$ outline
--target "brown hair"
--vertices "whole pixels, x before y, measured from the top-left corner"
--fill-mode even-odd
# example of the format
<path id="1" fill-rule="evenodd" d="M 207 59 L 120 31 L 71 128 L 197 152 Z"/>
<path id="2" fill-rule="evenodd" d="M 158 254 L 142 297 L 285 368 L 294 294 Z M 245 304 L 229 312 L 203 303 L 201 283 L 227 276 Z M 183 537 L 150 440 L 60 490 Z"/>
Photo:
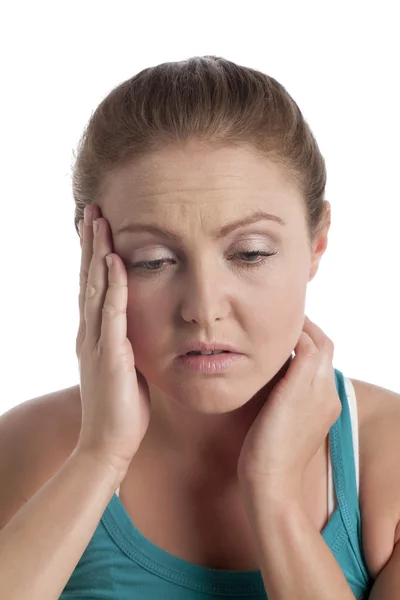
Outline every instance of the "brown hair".
<path id="1" fill-rule="evenodd" d="M 282 85 L 272 77 L 251 68 L 238 65 L 221 57 L 207 55 L 176 62 L 169 62 L 144 69 L 112 90 L 99 105 L 92 115 L 79 142 L 72 178 L 73 195 L 75 200 L 75 226 L 76 232 L 86 204 L 97 203 L 106 191 L 108 175 L 133 160 L 162 147 L 195 139 L 213 146 L 233 146 L 250 145 L 259 154 L 283 165 L 289 178 L 297 184 L 304 199 L 307 229 L 311 246 L 323 225 L 326 178 L 325 162 L 310 128 L 296 103 Z"/>

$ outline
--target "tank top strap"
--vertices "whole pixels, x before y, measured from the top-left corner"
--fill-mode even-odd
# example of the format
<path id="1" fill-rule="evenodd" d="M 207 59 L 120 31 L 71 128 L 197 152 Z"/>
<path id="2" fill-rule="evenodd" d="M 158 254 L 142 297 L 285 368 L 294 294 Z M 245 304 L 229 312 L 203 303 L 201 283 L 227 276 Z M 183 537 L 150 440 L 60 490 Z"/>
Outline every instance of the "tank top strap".
<path id="1" fill-rule="evenodd" d="M 359 503 L 352 429 L 352 423 L 344 375 L 339 369 L 334 369 L 336 388 L 342 404 L 342 412 L 331 428 L 329 435 L 334 483 L 337 500 L 346 530 L 351 544 L 359 562 L 360 570 L 366 572 L 360 555 L 361 527 L 361 516 Z"/>

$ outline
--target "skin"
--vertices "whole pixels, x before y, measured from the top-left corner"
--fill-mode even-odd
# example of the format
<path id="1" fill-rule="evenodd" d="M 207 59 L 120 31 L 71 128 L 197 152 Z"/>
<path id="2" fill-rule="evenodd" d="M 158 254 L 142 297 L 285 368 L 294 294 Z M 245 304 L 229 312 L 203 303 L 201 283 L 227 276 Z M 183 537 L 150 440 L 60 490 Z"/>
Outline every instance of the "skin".
<path id="1" fill-rule="evenodd" d="M 327 201 L 325 224 L 311 249 L 308 238 L 304 202 L 296 185 L 289 180 L 282 166 L 260 157 L 250 147 L 230 148 L 211 148 L 194 141 L 185 145 L 165 148 L 127 166 L 108 177 L 105 195 L 98 201 L 102 214 L 109 222 L 115 251 L 125 262 L 128 279 L 127 325 L 137 367 L 149 384 L 151 403 L 150 424 L 139 450 L 140 454 L 150 456 L 155 450 L 164 462 L 184 469 L 186 464 L 197 477 L 204 475 L 231 480 L 235 475 L 242 444 L 251 425 L 268 397 L 268 393 L 287 371 L 304 322 L 307 284 L 314 278 L 326 248 L 330 221 L 330 206 Z M 220 376 L 201 375 L 179 370 L 173 362 L 183 344 L 198 339 L 233 343 L 245 356 L 234 368 Z M 279 216 L 286 224 L 263 220 L 238 229 L 218 241 L 211 234 L 231 221 L 242 218 L 258 209 Z M 149 223 L 175 230 L 181 237 L 180 243 L 149 232 L 117 232 L 124 224 Z M 138 262 L 166 259 L 153 270 L 132 267 Z M 256 250 L 276 252 L 275 256 L 247 258 L 240 253 Z"/>

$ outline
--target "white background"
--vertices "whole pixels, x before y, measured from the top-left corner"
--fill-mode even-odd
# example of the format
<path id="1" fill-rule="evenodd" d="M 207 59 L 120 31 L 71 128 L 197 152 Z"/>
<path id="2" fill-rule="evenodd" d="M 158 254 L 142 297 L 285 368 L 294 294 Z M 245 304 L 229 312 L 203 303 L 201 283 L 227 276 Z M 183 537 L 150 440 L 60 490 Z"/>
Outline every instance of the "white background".
<path id="1" fill-rule="evenodd" d="M 299 105 L 309 123 L 328 165 L 327 198 L 332 204 L 332 223 L 328 247 L 316 278 L 309 284 L 306 312 L 335 343 L 334 366 L 350 377 L 360 379 L 400 392 L 399 244 L 400 101 L 398 68 L 400 51 L 396 2 L 248 2 L 219 1 L 151 3 L 75 1 L 5 3 L 0 15 L 1 107 L 1 364 L 0 414 L 25 400 L 79 383 L 75 343 L 78 320 L 80 245 L 74 226 L 74 204 L 71 189 L 72 153 L 91 113 L 111 89 L 147 66 L 211 53 L 267 73 L 280 81 Z"/>

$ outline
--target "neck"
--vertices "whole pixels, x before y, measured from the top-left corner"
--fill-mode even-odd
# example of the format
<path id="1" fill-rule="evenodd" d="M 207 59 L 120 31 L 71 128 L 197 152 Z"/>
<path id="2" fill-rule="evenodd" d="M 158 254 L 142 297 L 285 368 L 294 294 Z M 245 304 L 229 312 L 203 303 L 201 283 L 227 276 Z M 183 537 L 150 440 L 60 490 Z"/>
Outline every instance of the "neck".
<path id="1" fill-rule="evenodd" d="M 146 457 L 164 465 L 170 470 L 196 480 L 212 480 L 215 476 L 215 481 L 237 481 L 237 465 L 242 445 L 250 427 L 267 400 L 271 391 L 286 373 L 292 359 L 290 357 L 276 375 L 247 402 L 240 408 L 225 414 L 211 415 L 204 415 L 183 409 L 152 388 L 152 412 L 149 426 L 138 452 L 142 458 Z"/>

